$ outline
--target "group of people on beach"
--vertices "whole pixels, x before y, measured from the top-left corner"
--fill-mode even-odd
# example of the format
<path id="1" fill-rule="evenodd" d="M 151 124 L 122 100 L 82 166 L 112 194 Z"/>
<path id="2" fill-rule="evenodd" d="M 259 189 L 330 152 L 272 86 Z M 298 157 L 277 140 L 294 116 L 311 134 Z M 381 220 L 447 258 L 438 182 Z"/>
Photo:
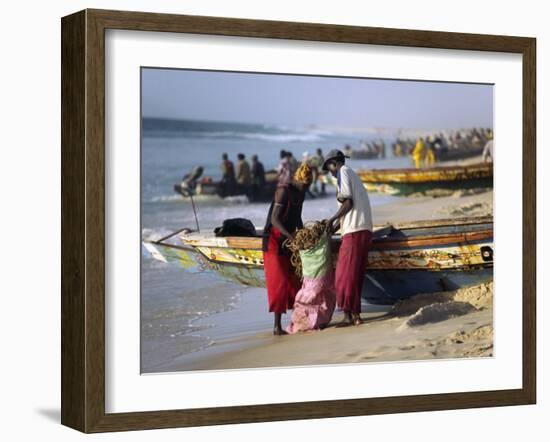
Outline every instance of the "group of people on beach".
<path id="1" fill-rule="evenodd" d="M 250 165 L 246 159 L 245 154 L 241 153 L 237 154 L 237 165 L 235 170 L 233 162 L 229 158 L 227 153 L 222 153 L 222 162 L 220 167 L 222 176 L 221 183 L 228 188 L 233 188 L 237 185 L 244 186 L 255 186 L 261 188 L 265 183 L 265 170 L 263 165 L 259 160 L 257 155 L 252 155 Z"/>
<path id="2" fill-rule="evenodd" d="M 418 137 L 415 145 L 412 151 L 411 155 L 415 165 L 416 170 L 422 168 L 422 161 L 425 167 L 431 167 L 435 164 L 436 160 L 436 149 L 438 149 L 441 144 L 441 139 L 439 138 L 435 139 L 430 136 L 424 138 L 422 137 Z"/>
<path id="3" fill-rule="evenodd" d="M 249 189 L 251 194 L 263 188 L 266 183 L 266 171 L 264 166 L 256 154 L 251 156 L 251 164 L 246 159 L 246 155 L 240 152 L 237 156 L 237 163 L 236 167 L 229 158 L 227 153 L 223 153 L 220 167 L 222 177 L 219 184 L 224 190 L 223 194 L 231 194 L 235 192 L 237 188 L 244 189 Z M 319 178 L 326 172 L 321 171 L 324 160 L 322 151 L 319 147 L 314 155 L 304 152 L 302 162 L 307 164 L 311 168 L 312 176 L 311 190 L 307 187 L 306 192 L 312 199 L 316 196 L 312 193 L 326 195 L 326 183 Z M 291 151 L 280 150 L 280 160 L 276 168 L 277 178 L 277 183 L 282 185 L 290 183 L 294 174 L 301 163 L 296 159 Z"/>
<path id="4" fill-rule="evenodd" d="M 426 167 L 430 167 L 434 165 L 436 161 L 445 160 L 447 152 L 460 149 L 465 151 L 478 149 L 487 146 L 488 143 L 492 143 L 493 133 L 492 129 L 488 128 L 473 128 L 465 130 L 459 130 L 453 131 L 448 134 L 441 132 L 435 133 L 425 136 L 419 136 L 415 139 L 398 137 L 392 145 L 393 156 L 398 157 L 406 155 L 410 155 L 414 162 L 416 168 Z"/>
<path id="5" fill-rule="evenodd" d="M 306 159 L 292 171 L 292 157 L 281 151 L 280 179 L 267 215 L 263 236 L 263 252 L 269 311 L 274 314 L 274 334 L 279 335 L 312 329 L 322 329 L 329 324 L 336 304 L 344 313 L 344 318 L 337 326 L 358 325 L 362 324 L 361 313 L 361 294 L 373 229 L 370 201 L 367 193 L 357 174 L 345 163 L 347 157 L 340 150 L 331 150 L 318 167 L 319 173 L 329 173 L 336 179 L 338 208 L 334 215 L 322 223 L 326 232 L 325 240 L 338 230 L 342 236 L 335 272 L 331 265 L 323 265 L 323 272 L 304 273 L 301 283 L 292 264 L 290 251 L 286 245 L 288 241 L 292 241 L 303 227 L 302 210 L 306 193 L 314 179 L 314 166 Z M 281 323 L 282 315 L 294 308 L 291 322 L 285 331 Z M 319 258 L 326 264 L 330 258 L 330 240 L 327 248 L 322 250 Z"/>

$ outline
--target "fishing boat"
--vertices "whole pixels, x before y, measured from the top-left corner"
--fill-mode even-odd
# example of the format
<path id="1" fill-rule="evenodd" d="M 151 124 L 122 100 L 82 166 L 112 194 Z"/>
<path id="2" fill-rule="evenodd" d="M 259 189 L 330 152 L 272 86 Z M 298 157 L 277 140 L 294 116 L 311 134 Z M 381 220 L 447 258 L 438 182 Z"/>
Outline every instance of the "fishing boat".
<path id="1" fill-rule="evenodd" d="M 370 150 L 364 149 L 352 149 L 354 150 L 345 151 L 345 154 L 349 156 L 352 159 L 377 159 L 382 158 L 381 154 L 378 152 Z"/>
<path id="2" fill-rule="evenodd" d="M 225 184 L 218 180 L 215 180 L 210 177 L 205 177 L 196 183 L 194 188 L 187 187 L 187 182 L 183 181 L 174 185 L 174 191 L 179 194 L 185 197 L 200 195 L 213 196 L 217 196 L 223 199 L 232 196 L 246 196 L 250 202 L 267 202 L 271 201 L 275 192 L 277 185 L 277 172 L 273 170 L 265 173 L 265 184 L 260 189 L 252 185 L 244 186 L 237 183 L 231 186 Z"/>
<path id="3" fill-rule="evenodd" d="M 375 191 L 404 196 L 416 193 L 424 193 L 428 191 L 437 189 L 456 190 L 493 187 L 493 168 L 492 163 L 481 163 L 472 165 L 435 167 L 419 169 L 385 169 L 359 170 L 357 173 L 366 189 L 370 191 Z"/>
<path id="4" fill-rule="evenodd" d="M 346 145 L 343 150 L 344 154 L 352 159 L 382 159 L 386 157 L 385 150 L 385 145 L 382 141 L 378 142 L 374 141 L 376 142 L 370 143 L 362 142 L 358 148 L 353 148 L 349 145 Z"/>
<path id="5" fill-rule="evenodd" d="M 368 302 L 378 304 L 390 304 L 417 294 L 452 290 L 468 285 L 492 280 L 493 271 L 493 217 L 468 218 L 426 221 L 380 226 L 375 227 L 362 295 Z M 212 233 L 200 233 L 185 230 L 176 232 L 159 240 L 143 242 L 145 252 L 165 263 L 174 262 L 190 272 L 214 271 L 223 278 L 244 285 L 256 287 L 265 287 L 261 231 L 257 229 L 257 237 L 217 237 Z M 336 234 L 332 239 L 332 251 L 337 256 L 342 238 Z"/>
<path id="6" fill-rule="evenodd" d="M 435 150 L 435 154 L 437 161 L 453 161 L 462 160 L 475 157 L 481 156 L 483 152 L 484 146 L 482 145 L 467 145 L 465 146 L 448 148 L 444 149 Z"/>

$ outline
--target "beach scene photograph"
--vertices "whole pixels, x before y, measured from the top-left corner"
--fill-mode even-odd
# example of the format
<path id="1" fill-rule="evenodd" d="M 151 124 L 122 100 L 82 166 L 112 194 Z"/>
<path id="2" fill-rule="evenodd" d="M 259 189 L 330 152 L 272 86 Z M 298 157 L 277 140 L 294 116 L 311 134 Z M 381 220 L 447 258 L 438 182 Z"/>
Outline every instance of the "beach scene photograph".
<path id="1" fill-rule="evenodd" d="M 141 67 L 141 197 L 140 365 L 142 374 L 199 371 L 380 363 L 493 357 L 493 277 L 494 253 L 493 233 L 494 87 L 490 84 L 344 77 Z"/>

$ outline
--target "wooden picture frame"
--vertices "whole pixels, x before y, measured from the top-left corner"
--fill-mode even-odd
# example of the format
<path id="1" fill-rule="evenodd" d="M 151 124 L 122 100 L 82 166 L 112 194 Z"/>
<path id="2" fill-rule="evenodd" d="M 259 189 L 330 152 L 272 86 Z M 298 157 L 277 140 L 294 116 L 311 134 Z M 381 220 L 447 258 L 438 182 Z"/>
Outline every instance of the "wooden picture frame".
<path id="1" fill-rule="evenodd" d="M 62 398 L 61 423 L 84 432 L 99 432 L 348 416 L 529 404 L 536 402 L 536 58 L 536 42 L 534 38 L 302 23 L 99 10 L 84 10 L 62 19 L 62 334 Z M 105 29 L 134 30 L 332 42 L 514 53 L 522 54 L 523 74 L 523 253 L 523 386 L 518 389 L 293 403 L 109 414 L 105 410 L 105 111 Z"/>

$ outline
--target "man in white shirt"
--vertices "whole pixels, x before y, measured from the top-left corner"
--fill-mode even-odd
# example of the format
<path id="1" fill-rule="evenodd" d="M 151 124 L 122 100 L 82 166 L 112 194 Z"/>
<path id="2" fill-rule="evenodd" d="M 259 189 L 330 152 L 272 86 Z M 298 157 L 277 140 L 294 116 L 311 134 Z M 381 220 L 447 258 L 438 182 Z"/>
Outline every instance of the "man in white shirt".
<path id="1" fill-rule="evenodd" d="M 482 157 L 484 162 L 493 162 L 493 155 L 494 143 L 492 138 L 490 138 L 485 145 L 482 153 Z"/>
<path id="2" fill-rule="evenodd" d="M 344 320 L 336 326 L 360 325 L 362 321 L 361 316 L 361 294 L 367 266 L 368 254 L 372 239 L 373 224 L 369 197 L 359 177 L 349 166 L 345 165 L 345 156 L 340 150 L 332 150 L 327 156 L 322 169 L 327 170 L 337 179 L 337 199 L 339 208 L 333 217 L 327 220 L 327 227 L 331 233 L 339 229 L 342 236 L 342 240 L 337 260 L 335 282 L 338 307 L 344 311 Z"/>

